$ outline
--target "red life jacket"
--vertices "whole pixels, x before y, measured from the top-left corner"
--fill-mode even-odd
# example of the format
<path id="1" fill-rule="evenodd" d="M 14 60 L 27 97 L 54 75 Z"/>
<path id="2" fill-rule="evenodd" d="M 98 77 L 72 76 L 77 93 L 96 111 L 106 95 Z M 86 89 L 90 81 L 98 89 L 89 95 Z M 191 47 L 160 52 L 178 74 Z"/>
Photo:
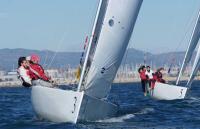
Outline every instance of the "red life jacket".
<path id="1" fill-rule="evenodd" d="M 47 81 L 48 81 L 51 79 L 45 75 L 44 70 L 45 69 L 41 68 L 43 67 L 38 64 L 30 64 L 30 69 L 31 73 L 34 73 L 30 75 L 32 77 L 30 78 L 41 79 Z M 31 70 L 32 69 L 34 70 Z"/>
<path id="2" fill-rule="evenodd" d="M 144 70 L 138 74 L 140 74 L 141 81 L 142 80 L 147 80 L 147 78 L 145 74 L 146 71 Z"/>

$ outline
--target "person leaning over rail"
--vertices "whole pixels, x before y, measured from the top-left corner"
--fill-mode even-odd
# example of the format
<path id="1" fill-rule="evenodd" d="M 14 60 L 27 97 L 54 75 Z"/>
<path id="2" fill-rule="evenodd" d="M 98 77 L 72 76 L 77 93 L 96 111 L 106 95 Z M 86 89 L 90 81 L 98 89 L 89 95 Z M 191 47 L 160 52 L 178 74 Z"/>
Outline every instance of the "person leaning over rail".
<path id="1" fill-rule="evenodd" d="M 26 57 L 19 57 L 18 62 L 18 70 L 17 68 L 18 77 L 22 83 L 23 86 L 26 87 L 31 87 L 32 85 L 32 81 L 31 74 L 33 73 L 30 72 L 28 62 L 26 61 Z"/>
<path id="2" fill-rule="evenodd" d="M 31 78 L 35 78 L 32 81 L 32 85 L 39 85 L 49 87 L 54 87 L 55 85 L 53 80 L 45 74 L 43 67 L 39 64 L 40 58 L 38 55 L 34 54 L 29 57 L 27 57 L 27 61 L 29 62 L 29 70 L 33 73 L 35 74 L 31 74 Z"/>
<path id="3" fill-rule="evenodd" d="M 162 67 L 160 68 L 159 68 L 155 74 L 157 77 L 157 81 L 162 83 L 166 83 L 166 82 L 163 78 L 162 70 L 163 72 L 164 68 Z"/>

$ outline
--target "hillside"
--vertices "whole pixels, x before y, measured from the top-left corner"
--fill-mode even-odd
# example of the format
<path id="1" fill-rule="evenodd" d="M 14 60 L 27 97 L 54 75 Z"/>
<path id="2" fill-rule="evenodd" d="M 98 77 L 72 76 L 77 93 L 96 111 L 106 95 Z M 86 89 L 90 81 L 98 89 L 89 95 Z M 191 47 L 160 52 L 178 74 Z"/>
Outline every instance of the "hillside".
<path id="1" fill-rule="evenodd" d="M 79 52 L 58 52 L 56 53 L 52 51 L 46 50 L 41 51 L 37 50 L 19 49 L 0 49 L 0 60 L 1 58 L 0 65 L 0 69 L 9 71 L 10 70 L 14 67 L 15 69 L 17 66 L 17 61 L 20 56 L 27 56 L 33 54 L 38 54 L 41 58 L 41 64 L 49 68 L 62 68 L 66 67 L 70 64 L 70 67 L 76 67 L 79 63 L 81 53 Z M 125 64 L 134 64 L 132 65 L 138 64 L 142 64 L 144 61 L 144 55 L 146 55 L 146 63 L 148 64 L 152 64 L 156 66 L 170 65 L 171 61 L 172 63 L 172 58 L 176 57 L 175 58 L 175 63 L 176 65 L 181 62 L 182 62 L 184 54 L 184 52 L 176 52 L 170 53 L 156 54 L 146 53 L 142 51 L 131 48 L 126 53 L 123 60 L 122 65 Z"/>

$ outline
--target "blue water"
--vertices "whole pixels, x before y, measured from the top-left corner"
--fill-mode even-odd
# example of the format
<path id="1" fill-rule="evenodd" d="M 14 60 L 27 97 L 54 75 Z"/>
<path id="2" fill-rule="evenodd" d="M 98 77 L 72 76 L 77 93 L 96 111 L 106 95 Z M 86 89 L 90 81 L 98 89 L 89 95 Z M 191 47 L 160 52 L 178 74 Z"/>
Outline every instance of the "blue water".
<path id="1" fill-rule="evenodd" d="M 21 88 L 0 88 L 0 129 L 65 129 L 63 128 L 72 129 L 103 129 L 101 128 L 110 129 L 142 129 L 140 128 L 149 129 L 192 129 L 196 129 L 200 128 L 200 81 L 196 81 L 198 82 L 194 82 L 193 86 L 186 100 L 166 101 L 159 101 L 153 100 L 147 97 L 144 97 L 141 91 L 141 87 L 139 83 L 119 84 L 114 84 L 110 93 L 109 100 L 119 105 L 120 106 L 120 110 L 117 116 L 113 118 L 91 122 L 78 123 L 77 125 L 66 123 L 58 124 L 46 121 L 39 120 L 35 115 L 32 108 L 30 100 L 30 95 L 31 89 Z"/>

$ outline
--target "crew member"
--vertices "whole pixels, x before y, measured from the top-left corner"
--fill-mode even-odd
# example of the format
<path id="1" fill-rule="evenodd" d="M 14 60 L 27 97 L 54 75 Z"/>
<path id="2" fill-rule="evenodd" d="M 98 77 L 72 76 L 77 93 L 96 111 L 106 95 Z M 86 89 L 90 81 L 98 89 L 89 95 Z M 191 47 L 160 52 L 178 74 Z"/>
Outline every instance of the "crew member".
<path id="1" fill-rule="evenodd" d="M 144 94 L 145 97 L 147 94 L 146 86 L 147 78 L 145 74 L 146 70 L 145 66 L 141 66 L 138 70 L 141 80 L 142 90 Z"/>
<path id="2" fill-rule="evenodd" d="M 148 88 L 151 88 L 153 80 L 153 72 L 150 68 L 150 66 L 148 66 L 147 65 L 145 74 L 148 78 L 147 77 L 148 81 Z"/>
<path id="3" fill-rule="evenodd" d="M 35 85 L 40 85 L 48 87 L 52 87 L 56 86 L 52 83 L 54 83 L 53 80 L 49 79 L 51 78 L 47 76 L 44 71 L 43 67 L 39 64 L 40 58 L 38 55 L 35 54 L 31 55 L 30 59 L 29 63 L 30 61 L 30 66 L 29 70 L 35 74 L 30 77 L 35 79 L 33 81 L 32 79 L 32 84 Z"/>
<path id="4" fill-rule="evenodd" d="M 18 66 L 17 73 L 18 71 L 19 78 L 22 82 L 22 85 L 26 87 L 31 87 L 32 85 L 31 72 L 29 71 L 29 67 L 27 61 L 26 62 L 26 57 L 19 57 L 18 62 Z"/>
<path id="5" fill-rule="evenodd" d="M 157 81 L 162 83 L 166 83 L 166 81 L 162 78 L 163 76 L 162 75 L 162 71 L 165 69 L 163 68 L 159 68 L 155 74 L 157 78 Z"/>

